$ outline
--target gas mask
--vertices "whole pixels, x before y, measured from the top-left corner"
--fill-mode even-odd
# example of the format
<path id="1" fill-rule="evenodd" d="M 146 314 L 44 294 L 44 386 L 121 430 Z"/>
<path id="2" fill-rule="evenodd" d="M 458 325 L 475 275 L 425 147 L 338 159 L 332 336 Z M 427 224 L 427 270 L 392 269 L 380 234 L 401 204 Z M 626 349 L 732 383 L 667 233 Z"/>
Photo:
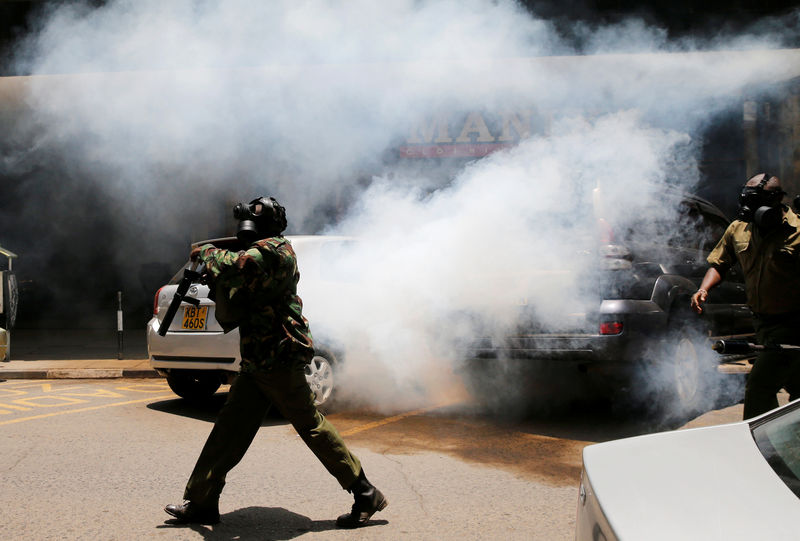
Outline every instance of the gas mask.
<path id="1" fill-rule="evenodd" d="M 783 217 L 783 208 L 781 204 L 785 192 L 781 190 L 767 190 L 763 188 L 771 177 L 767 172 L 757 186 L 744 186 L 739 197 L 739 211 L 736 219 L 746 222 L 751 222 L 764 231 L 769 231 L 780 225 Z"/>
<path id="2" fill-rule="evenodd" d="M 248 204 L 238 203 L 233 209 L 233 215 L 239 222 L 236 235 L 239 240 L 248 245 L 260 239 L 279 235 L 287 226 L 285 210 L 274 197 L 259 197 Z"/>

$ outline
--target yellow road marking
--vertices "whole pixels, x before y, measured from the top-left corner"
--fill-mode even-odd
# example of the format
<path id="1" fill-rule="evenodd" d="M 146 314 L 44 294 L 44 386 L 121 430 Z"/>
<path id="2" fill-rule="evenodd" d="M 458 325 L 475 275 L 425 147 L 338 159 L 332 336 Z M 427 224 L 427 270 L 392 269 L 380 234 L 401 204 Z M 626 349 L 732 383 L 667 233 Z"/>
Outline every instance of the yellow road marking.
<path id="1" fill-rule="evenodd" d="M 113 398 L 121 398 L 126 395 L 105 389 L 99 388 L 93 390 L 90 392 L 85 391 L 83 392 L 69 392 L 59 393 L 59 395 L 72 397 L 76 396 L 81 397 L 90 397 Z"/>
<path id="2" fill-rule="evenodd" d="M 408 417 L 423 414 L 452 404 L 452 402 L 446 402 L 433 406 L 411 411 L 381 420 L 368 423 L 347 430 L 340 433 L 342 437 L 353 435 L 357 433 L 375 428 L 396 422 Z"/>
<path id="3" fill-rule="evenodd" d="M 160 392 L 169 388 L 165 380 L 157 383 L 138 383 L 122 386 L 115 387 L 116 390 L 125 391 L 129 391 L 141 393 L 147 393 Z"/>
<path id="4" fill-rule="evenodd" d="M 10 420 L 0 422 L 0 426 L 44 418 L 67 414 L 84 412 L 101 409 L 109 407 L 120 406 L 156 400 L 171 398 L 175 398 L 175 394 L 170 394 L 168 395 L 160 396 L 122 402 L 114 403 L 76 409 L 61 411 Z"/>
<path id="5" fill-rule="evenodd" d="M 29 407 L 25 407 L 11 404 L 0 403 L 0 408 L 4 408 L 15 409 L 22 411 L 28 411 L 33 408 Z"/>
<path id="6" fill-rule="evenodd" d="M 50 396 L 37 396 L 19 399 L 14 401 L 15 404 L 21 404 L 25 406 L 40 407 L 57 407 L 69 404 L 85 403 L 89 401 L 72 397 L 53 395 Z M 45 403 L 41 403 L 44 399 Z"/>
<path id="7" fill-rule="evenodd" d="M 2 388 L 0 391 L 0 397 L 21 396 L 29 393 L 15 389 L 6 388 Z"/>
<path id="8" fill-rule="evenodd" d="M 40 387 L 43 392 L 51 392 L 53 385 L 50 383 L 26 383 L 22 384 L 16 384 L 7 386 L 6 388 L 21 389 Z M 85 385 L 77 385 L 67 384 L 59 387 L 67 388 L 66 387 L 72 388 L 76 388 L 85 387 Z"/>

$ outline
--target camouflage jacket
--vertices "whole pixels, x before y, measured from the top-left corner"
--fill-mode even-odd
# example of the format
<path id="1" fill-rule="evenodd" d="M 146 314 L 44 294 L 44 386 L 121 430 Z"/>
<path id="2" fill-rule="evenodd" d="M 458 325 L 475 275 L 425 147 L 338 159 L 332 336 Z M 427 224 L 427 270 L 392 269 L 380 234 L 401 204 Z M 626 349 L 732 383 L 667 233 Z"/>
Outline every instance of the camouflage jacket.
<path id="1" fill-rule="evenodd" d="M 248 250 L 236 252 L 216 248 L 210 244 L 202 245 L 200 252 L 200 257 L 211 277 L 231 296 L 243 292 L 247 308 L 239 324 L 242 371 L 267 370 L 279 362 L 309 361 L 313 355 L 313 341 L 307 321 L 302 314 L 302 302 L 296 291 L 299 278 L 296 256 L 289 240 L 280 236 L 260 240 L 251 245 Z"/>

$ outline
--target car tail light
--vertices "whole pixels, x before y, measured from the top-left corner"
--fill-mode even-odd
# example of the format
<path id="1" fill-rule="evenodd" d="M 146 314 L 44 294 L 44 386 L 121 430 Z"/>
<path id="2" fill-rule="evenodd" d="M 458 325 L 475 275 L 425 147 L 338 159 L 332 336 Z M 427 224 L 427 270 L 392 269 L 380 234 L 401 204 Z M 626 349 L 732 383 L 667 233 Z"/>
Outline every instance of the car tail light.
<path id="1" fill-rule="evenodd" d="M 607 221 L 603 219 L 597 219 L 598 243 L 599 241 L 598 251 L 601 258 L 601 267 L 605 270 L 626 270 L 632 268 L 631 262 L 633 257 L 629 249 L 624 246 L 615 243 L 615 237 L 613 229 Z"/>
<path id="2" fill-rule="evenodd" d="M 597 229 L 599 236 L 598 240 L 600 244 L 609 244 L 613 243 L 615 239 L 614 232 L 610 224 L 603 218 L 599 218 L 597 221 Z"/>
<path id="3" fill-rule="evenodd" d="M 622 333 L 623 327 L 623 322 L 601 322 L 600 325 L 600 335 L 617 335 Z"/>
<path id="4" fill-rule="evenodd" d="M 155 295 L 153 309 L 153 315 L 156 316 L 158 315 L 158 307 L 159 303 L 158 303 L 161 290 L 164 288 L 162 287 L 163 288 L 159 288 Z"/>

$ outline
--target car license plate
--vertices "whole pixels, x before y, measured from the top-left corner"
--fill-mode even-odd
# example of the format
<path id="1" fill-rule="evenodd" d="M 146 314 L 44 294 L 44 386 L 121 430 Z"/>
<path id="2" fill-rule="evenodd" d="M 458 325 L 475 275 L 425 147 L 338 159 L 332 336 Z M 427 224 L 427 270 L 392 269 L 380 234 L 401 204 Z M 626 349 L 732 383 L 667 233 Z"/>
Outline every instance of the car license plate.
<path id="1" fill-rule="evenodd" d="M 205 330 L 207 326 L 207 322 L 208 306 L 201 306 L 197 307 L 193 306 L 185 306 L 182 323 L 182 329 L 195 330 Z"/>

